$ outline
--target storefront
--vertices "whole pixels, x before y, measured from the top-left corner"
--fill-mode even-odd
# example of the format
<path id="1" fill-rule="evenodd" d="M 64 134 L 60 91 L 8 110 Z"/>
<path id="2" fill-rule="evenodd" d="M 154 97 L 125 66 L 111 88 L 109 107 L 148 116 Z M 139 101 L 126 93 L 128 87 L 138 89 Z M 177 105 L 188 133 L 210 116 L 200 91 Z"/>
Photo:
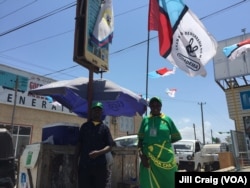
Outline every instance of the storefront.
<path id="1" fill-rule="evenodd" d="M 86 119 L 78 117 L 68 109 L 64 107 L 55 101 L 51 100 L 51 98 L 42 96 L 29 95 L 28 91 L 38 87 L 55 81 L 55 80 L 20 70 L 0 64 L 0 128 L 7 128 L 12 133 L 15 152 L 15 157 L 19 157 L 20 154 L 25 146 L 32 143 L 42 142 L 42 128 L 47 125 L 58 123 L 58 122 L 67 124 L 80 125 L 87 120 Z M 110 128 L 113 138 L 126 135 L 136 133 L 138 129 L 141 118 L 140 116 L 130 117 L 108 117 L 104 121 Z"/>

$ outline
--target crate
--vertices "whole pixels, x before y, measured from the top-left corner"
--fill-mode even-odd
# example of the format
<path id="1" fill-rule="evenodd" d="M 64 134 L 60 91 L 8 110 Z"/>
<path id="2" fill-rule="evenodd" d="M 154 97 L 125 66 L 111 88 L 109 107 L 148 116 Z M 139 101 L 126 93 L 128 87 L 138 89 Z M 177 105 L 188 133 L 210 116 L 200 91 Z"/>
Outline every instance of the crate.
<path id="1" fill-rule="evenodd" d="M 112 184 L 113 186 L 117 186 L 118 188 L 134 188 L 138 187 L 139 167 L 139 160 L 138 156 L 137 147 L 113 147 L 112 150 L 113 157 L 112 174 Z"/>
<path id="2" fill-rule="evenodd" d="M 220 169 L 226 168 L 231 166 L 235 166 L 234 160 L 233 156 L 231 152 L 221 152 L 220 151 L 219 156 Z"/>

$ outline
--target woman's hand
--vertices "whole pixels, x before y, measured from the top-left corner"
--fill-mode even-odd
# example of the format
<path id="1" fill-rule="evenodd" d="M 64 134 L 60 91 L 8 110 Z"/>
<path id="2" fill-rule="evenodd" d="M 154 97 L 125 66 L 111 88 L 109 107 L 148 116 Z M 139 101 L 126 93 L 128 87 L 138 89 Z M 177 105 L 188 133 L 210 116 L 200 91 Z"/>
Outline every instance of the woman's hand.
<path id="1" fill-rule="evenodd" d="M 140 155 L 141 161 L 142 163 L 145 168 L 149 168 L 150 166 L 148 157 L 144 154 L 142 154 Z"/>

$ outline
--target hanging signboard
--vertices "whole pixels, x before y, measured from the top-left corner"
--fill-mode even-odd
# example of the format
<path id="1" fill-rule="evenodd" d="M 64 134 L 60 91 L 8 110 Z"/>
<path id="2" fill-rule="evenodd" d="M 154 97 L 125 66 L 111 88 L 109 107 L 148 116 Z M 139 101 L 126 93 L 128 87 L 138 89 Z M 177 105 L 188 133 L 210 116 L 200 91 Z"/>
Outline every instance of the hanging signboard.
<path id="1" fill-rule="evenodd" d="M 31 90 L 50 83 L 55 82 L 55 80 L 42 76 L 41 76 L 28 72 L 11 67 L 1 64 L 0 65 L 0 104 L 14 105 L 16 99 L 16 105 L 18 106 L 37 109 L 52 112 L 63 113 L 75 115 L 68 109 L 56 101 L 53 101 L 52 97 L 46 96 L 42 96 L 30 94 L 29 91 Z M 15 94 L 15 90 L 17 91 Z"/>
<path id="2" fill-rule="evenodd" d="M 97 73 L 105 71 L 108 71 L 108 62 L 109 48 L 109 44 L 100 47 L 93 42 L 92 43 L 91 36 L 93 33 L 95 24 L 100 10 L 102 0 L 97 0 L 93 1 L 89 0 L 77 0 L 76 14 L 75 27 L 74 50 L 74 55 L 73 60 L 79 64 L 89 69 L 94 67 L 93 71 Z"/>

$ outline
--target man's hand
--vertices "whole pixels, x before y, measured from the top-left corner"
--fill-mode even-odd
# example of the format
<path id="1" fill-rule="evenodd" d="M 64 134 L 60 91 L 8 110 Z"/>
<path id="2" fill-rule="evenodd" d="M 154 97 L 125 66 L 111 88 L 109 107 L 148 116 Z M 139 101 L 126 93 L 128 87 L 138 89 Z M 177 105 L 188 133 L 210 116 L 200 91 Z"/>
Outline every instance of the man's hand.
<path id="1" fill-rule="evenodd" d="M 89 154 L 89 157 L 93 159 L 94 159 L 100 155 L 100 152 L 96 150 L 93 150 L 95 151 L 91 151 Z"/>

